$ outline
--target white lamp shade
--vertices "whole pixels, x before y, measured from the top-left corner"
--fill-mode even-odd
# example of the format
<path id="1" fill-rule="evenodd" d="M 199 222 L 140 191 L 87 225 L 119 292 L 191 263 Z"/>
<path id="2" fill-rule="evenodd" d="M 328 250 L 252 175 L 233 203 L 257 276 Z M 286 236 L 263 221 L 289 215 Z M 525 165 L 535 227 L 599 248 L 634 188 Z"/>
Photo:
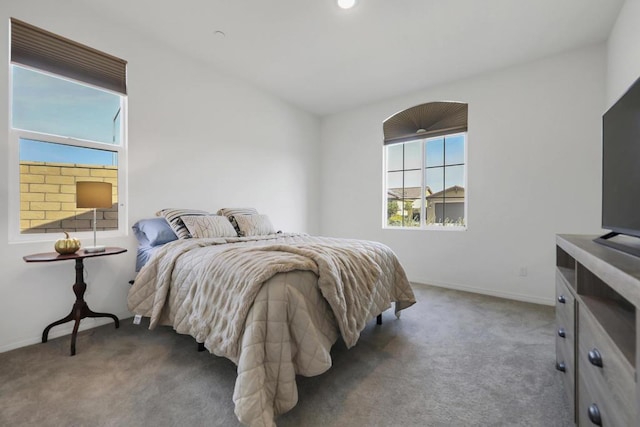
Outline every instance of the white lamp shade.
<path id="1" fill-rule="evenodd" d="M 90 181 L 88 182 L 76 182 L 76 204 L 77 208 L 110 208 L 112 205 L 112 184 L 105 182 L 94 182 Z"/>

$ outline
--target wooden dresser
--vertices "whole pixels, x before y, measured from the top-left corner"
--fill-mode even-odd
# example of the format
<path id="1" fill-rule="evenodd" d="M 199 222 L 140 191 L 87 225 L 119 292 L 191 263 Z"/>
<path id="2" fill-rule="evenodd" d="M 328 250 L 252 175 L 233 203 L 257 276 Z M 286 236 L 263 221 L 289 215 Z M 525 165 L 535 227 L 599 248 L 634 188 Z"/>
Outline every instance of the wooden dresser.
<path id="1" fill-rule="evenodd" d="M 640 258 L 629 255 L 593 242 L 594 236 L 572 235 L 558 235 L 556 239 L 556 368 L 562 376 L 566 394 L 571 405 L 575 422 L 580 426 L 640 426 L 640 390 L 638 386 L 636 369 L 640 363 L 640 350 L 637 345 L 640 338 L 640 316 L 637 312 L 640 305 Z"/>

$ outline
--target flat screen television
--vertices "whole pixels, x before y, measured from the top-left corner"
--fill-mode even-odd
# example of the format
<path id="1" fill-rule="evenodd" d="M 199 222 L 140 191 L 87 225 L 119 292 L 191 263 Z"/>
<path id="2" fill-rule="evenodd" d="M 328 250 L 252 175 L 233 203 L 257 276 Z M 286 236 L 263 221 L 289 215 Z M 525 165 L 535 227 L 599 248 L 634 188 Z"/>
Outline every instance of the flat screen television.
<path id="1" fill-rule="evenodd" d="M 627 91 L 603 116 L 603 137 L 602 144 L 603 148 L 602 179 L 602 228 L 612 231 L 594 240 L 597 242 L 640 257 L 640 239 L 629 239 L 622 243 L 614 237 L 621 235 L 632 236 L 640 238 L 640 79 L 638 79 Z"/>

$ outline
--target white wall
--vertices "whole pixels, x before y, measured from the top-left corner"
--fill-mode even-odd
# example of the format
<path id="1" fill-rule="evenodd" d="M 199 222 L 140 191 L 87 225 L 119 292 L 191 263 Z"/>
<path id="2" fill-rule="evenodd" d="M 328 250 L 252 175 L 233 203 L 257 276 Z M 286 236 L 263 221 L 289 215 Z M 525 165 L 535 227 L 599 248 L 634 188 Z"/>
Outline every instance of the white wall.
<path id="1" fill-rule="evenodd" d="M 8 118 L 8 48 L 9 18 L 14 17 L 128 60 L 129 114 L 129 226 L 140 218 L 153 216 L 156 210 L 166 207 L 192 207 L 215 211 L 220 207 L 251 206 L 270 215 L 275 226 L 281 230 L 319 232 L 319 168 L 318 163 L 319 119 L 295 108 L 274 97 L 195 62 L 84 9 L 82 2 L 65 3 L 42 0 L 3 0 L 0 10 L 0 96 L 0 117 Z M 1 143 L 0 157 L 5 172 L 0 175 L 0 198 L 4 207 L 0 212 L 0 352 L 37 342 L 46 324 L 69 314 L 74 298 L 71 288 L 74 280 L 73 262 L 59 262 L 47 264 L 27 264 L 21 259 L 26 254 L 53 251 L 53 242 L 8 244 L 6 208 L 9 188 L 17 183 L 7 173 L 7 143 Z M 86 299 L 93 310 L 113 313 L 122 318 L 130 315 L 126 308 L 127 281 L 134 277 L 135 239 L 130 235 L 100 241 L 105 244 L 129 248 L 129 253 L 85 261 L 88 287 Z M 52 329 L 51 337 L 70 332 L 72 323 Z M 0 135 L 8 136 L 8 121 L 0 118 Z M 81 324 L 84 328 L 107 322 L 84 319 Z"/>
<path id="2" fill-rule="evenodd" d="M 607 77 L 606 84 L 607 106 L 611 106 L 640 76 L 640 33 L 640 0 L 627 0 L 623 6 L 608 41 L 607 48 Z"/>
<path id="3" fill-rule="evenodd" d="M 412 280 L 536 302 L 553 303 L 554 233 L 600 233 L 600 120 L 605 104 L 612 104 L 640 74 L 639 29 L 633 24 L 640 19 L 640 0 L 627 0 L 607 45 L 589 47 L 542 60 L 402 96 L 319 120 L 261 91 L 211 69 L 88 11 L 78 2 L 64 3 L 41 0 L 4 0 L 0 6 L 0 57 L 8 58 L 8 17 L 15 17 L 129 60 L 129 225 L 165 206 L 215 209 L 225 206 L 254 206 L 271 216 L 277 228 L 383 241 L 395 249 Z M 399 110 L 436 99 L 469 102 L 469 229 L 464 232 L 382 230 L 382 121 Z M 52 242 L 8 244 L 6 208 L 0 211 L 0 352 L 37 342 L 44 326 L 68 313 L 72 303 L 73 263 L 29 264 L 22 262 L 22 255 L 52 250 Z M 127 254 L 86 261 L 89 287 L 86 298 L 92 308 L 126 317 L 127 281 L 133 277 L 135 242 L 131 235 L 102 241 L 130 249 Z M 0 144 L 0 162 L 5 161 L 5 173 L 0 173 L 0 197 L 6 207 L 11 182 L 7 172 L 7 144 Z M 0 98 L 8 99 L 7 59 L 0 66 Z M 51 337 L 70 332 L 71 323 L 53 329 Z M 8 117 L 8 102 L 0 103 L 0 117 Z M 0 120 L 0 134 L 8 135 L 7 120 Z M 106 322 L 83 319 L 83 328 Z M 521 266 L 529 269 L 526 277 L 518 276 Z"/>
<path id="4" fill-rule="evenodd" d="M 601 167 L 600 160 L 601 120 L 605 96 L 605 48 L 598 45 L 449 84 L 398 97 L 343 113 L 325 117 L 322 122 L 322 233 L 328 235 L 378 240 L 389 245 L 398 255 L 412 281 L 468 290 L 523 300 L 552 304 L 554 296 L 555 233 L 600 233 Z M 423 103 L 442 100 L 467 102 L 469 107 L 468 156 L 468 230 L 463 232 L 391 230 L 382 230 L 382 122 L 398 111 Z M 518 275 L 522 266 L 529 272 L 525 278 Z"/>

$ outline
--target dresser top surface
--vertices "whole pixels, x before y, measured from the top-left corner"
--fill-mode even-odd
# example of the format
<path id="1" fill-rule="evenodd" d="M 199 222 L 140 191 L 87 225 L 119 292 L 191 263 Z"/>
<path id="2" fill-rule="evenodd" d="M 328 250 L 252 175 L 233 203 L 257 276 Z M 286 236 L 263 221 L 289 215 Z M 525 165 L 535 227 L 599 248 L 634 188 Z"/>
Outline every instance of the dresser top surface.
<path id="1" fill-rule="evenodd" d="M 610 287 L 630 301 L 635 307 L 640 307 L 640 258 L 594 242 L 596 235 L 556 235 L 556 244 L 590 271 L 607 283 Z M 637 243 L 631 239 L 629 243 Z"/>

